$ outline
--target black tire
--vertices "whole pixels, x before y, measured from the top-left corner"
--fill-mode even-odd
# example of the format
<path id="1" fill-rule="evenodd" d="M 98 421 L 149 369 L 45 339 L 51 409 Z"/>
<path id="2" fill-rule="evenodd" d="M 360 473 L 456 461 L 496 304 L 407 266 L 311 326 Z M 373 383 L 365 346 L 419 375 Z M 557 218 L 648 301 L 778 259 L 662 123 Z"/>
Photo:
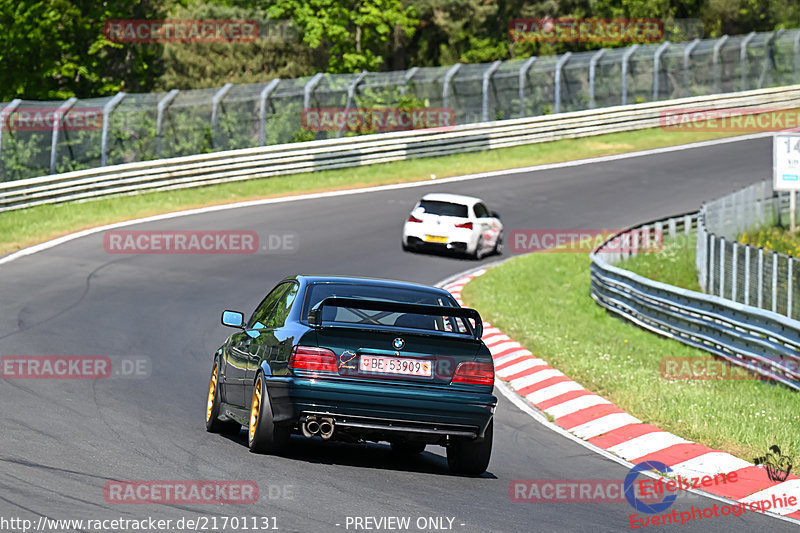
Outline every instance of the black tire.
<path id="1" fill-rule="evenodd" d="M 410 246 L 409 246 L 403 241 L 401 241 L 403 251 L 404 251 L 408 252 L 412 250 Z"/>
<path id="2" fill-rule="evenodd" d="M 493 437 L 493 419 L 489 424 L 482 439 L 456 441 L 447 447 L 447 454 L 448 466 L 453 473 L 465 475 L 479 475 L 486 471 L 489 463 L 491 454 Z"/>
<path id="3" fill-rule="evenodd" d="M 474 253 L 472 254 L 472 258 L 476 260 L 478 260 L 482 259 L 483 255 L 481 251 L 481 250 L 483 246 L 483 236 L 481 235 L 478 240 Z"/>
<path id="4" fill-rule="evenodd" d="M 209 381 L 209 385 L 206 410 L 206 431 L 214 433 L 220 433 L 228 435 L 238 435 L 241 429 L 241 425 L 233 420 L 225 421 L 218 420 L 221 402 L 221 397 L 219 389 L 219 379 L 220 373 L 218 361 L 216 358 L 214 364 Z"/>
<path id="5" fill-rule="evenodd" d="M 504 246 L 503 239 L 503 234 L 501 231 L 496 242 L 493 252 L 496 255 L 502 255 Z"/>
<path id="6" fill-rule="evenodd" d="M 408 456 L 422 453 L 426 447 L 425 443 L 401 441 L 391 442 L 391 448 L 393 453 L 400 455 L 404 455 Z"/>
<path id="7" fill-rule="evenodd" d="M 290 431 L 288 427 L 276 425 L 273 421 L 273 414 L 263 375 L 260 371 L 256 378 L 251 406 L 250 422 L 248 429 L 248 444 L 251 451 L 255 453 L 282 454 L 288 449 L 290 437 Z"/>

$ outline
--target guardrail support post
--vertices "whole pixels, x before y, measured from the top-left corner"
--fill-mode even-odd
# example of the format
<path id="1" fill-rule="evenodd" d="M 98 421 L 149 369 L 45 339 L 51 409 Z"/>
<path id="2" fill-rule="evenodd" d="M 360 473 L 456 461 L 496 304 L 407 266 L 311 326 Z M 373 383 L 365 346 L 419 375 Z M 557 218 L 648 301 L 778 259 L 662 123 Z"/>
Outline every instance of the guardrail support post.
<path id="1" fill-rule="evenodd" d="M 747 57 L 747 45 L 755 36 L 757 32 L 750 32 L 742 41 L 740 45 L 740 58 L 741 80 L 741 90 L 744 91 L 746 90 L 746 79 Z"/>
<path id="2" fill-rule="evenodd" d="M 719 296 L 724 297 L 725 271 L 725 245 L 726 241 L 724 237 L 720 238 L 719 263 Z"/>
<path id="3" fill-rule="evenodd" d="M 519 90 L 520 112 L 520 118 L 526 117 L 525 110 L 525 84 L 527 73 L 530 68 L 537 59 L 536 55 L 531 57 L 529 57 L 521 67 L 519 73 Z"/>
<path id="4" fill-rule="evenodd" d="M 764 263 L 764 252 L 763 248 L 759 248 L 758 255 L 758 279 L 757 302 L 757 307 L 763 308 L 763 285 Z"/>
<path id="5" fill-rule="evenodd" d="M 400 90 L 401 95 L 405 96 L 407 92 L 408 85 L 413 77 L 415 76 L 419 69 L 420 68 L 415 66 L 410 69 L 404 74 L 403 81 L 403 85 Z"/>
<path id="6" fill-rule="evenodd" d="M 452 79 L 461 67 L 461 63 L 457 63 L 450 68 L 445 75 L 443 82 L 443 108 L 449 108 L 449 92 L 451 81 Z"/>
<path id="7" fill-rule="evenodd" d="M 233 83 L 226 83 L 212 98 L 211 130 L 212 140 L 212 149 L 217 148 L 217 130 L 219 110 L 219 106 L 224 98 L 233 86 Z"/>
<path id="8" fill-rule="evenodd" d="M 497 60 L 483 73 L 482 82 L 482 122 L 488 122 L 488 98 L 490 79 L 494 72 L 502 65 L 502 61 Z"/>
<path id="9" fill-rule="evenodd" d="M 323 73 L 317 73 L 305 84 L 304 89 L 304 109 L 308 109 L 310 106 L 310 101 L 313 90 L 323 77 Z"/>
<path id="10" fill-rule="evenodd" d="M 607 49 L 601 49 L 592 56 L 590 60 L 589 71 L 589 90 L 590 94 L 589 103 L 589 109 L 594 109 L 596 105 L 595 98 L 595 88 L 596 70 L 596 66 L 600 58 L 606 53 Z"/>
<path id="11" fill-rule="evenodd" d="M 61 129 L 61 124 L 64 117 L 79 99 L 71 97 L 59 106 L 55 113 L 52 132 L 51 143 L 50 166 L 50 174 L 56 174 L 57 145 L 58 139 L 58 134 Z"/>
<path id="12" fill-rule="evenodd" d="M 555 92 L 554 113 L 556 114 L 560 113 L 561 95 L 561 90 L 562 68 L 572 54 L 571 52 L 566 52 L 558 61 L 555 66 L 555 71 L 554 75 L 555 79 Z"/>
<path id="13" fill-rule="evenodd" d="M 165 111 L 180 91 L 175 88 L 167 93 L 159 102 L 157 108 L 157 123 L 156 127 L 157 147 L 157 154 L 160 158 L 162 154 L 163 140 L 163 120 Z"/>
<path id="14" fill-rule="evenodd" d="M 261 92 L 259 96 L 259 121 L 260 125 L 259 130 L 259 144 L 263 147 L 266 143 L 266 114 L 267 104 L 270 96 L 277 87 L 280 82 L 280 78 L 277 78 L 270 81 L 270 82 Z"/>
<path id="15" fill-rule="evenodd" d="M 622 80 L 621 99 L 621 105 L 626 105 L 627 101 L 627 81 L 628 63 L 630 57 L 640 45 L 636 44 L 631 45 L 622 57 L 621 62 L 621 76 Z"/>
<path id="16" fill-rule="evenodd" d="M 751 246 L 747 245 L 745 247 L 745 255 L 744 262 L 745 260 L 744 281 L 744 304 L 749 305 L 750 297 L 750 256 Z"/>
<path id="17" fill-rule="evenodd" d="M 13 113 L 22 101 L 21 99 L 14 99 L 6 106 L 0 112 L 0 168 L 2 165 L 2 133 L 8 117 Z"/>
<path id="18" fill-rule="evenodd" d="M 666 41 L 660 45 L 655 52 L 653 59 L 654 63 L 653 86 L 653 100 L 655 101 L 659 99 L 660 57 L 666 50 L 670 45 L 670 41 Z"/>
<path id="19" fill-rule="evenodd" d="M 777 271 L 778 254 L 773 251 L 772 254 L 772 297 L 771 308 L 773 312 L 777 312 Z"/>
<path id="20" fill-rule="evenodd" d="M 690 58 L 691 54 L 694 49 L 699 43 L 701 39 L 695 39 L 684 48 L 683 60 L 684 74 L 684 96 L 690 96 L 690 77 L 689 73 L 690 67 Z"/>
<path id="21" fill-rule="evenodd" d="M 706 292 L 713 295 L 714 285 L 714 270 L 716 266 L 714 251 L 715 253 L 715 236 L 711 233 L 709 233 L 709 255 L 708 282 L 708 286 Z"/>
<path id="22" fill-rule="evenodd" d="M 110 116 L 115 109 L 126 95 L 126 92 L 118 92 L 113 98 L 104 105 L 103 110 L 103 117 L 101 143 L 101 166 L 107 166 L 108 138 L 110 127 Z"/>
<path id="23" fill-rule="evenodd" d="M 722 47 L 729 38 L 729 35 L 723 35 L 715 44 L 713 48 L 713 54 L 714 84 L 714 91 L 718 94 L 721 90 L 721 66 L 719 60 L 719 52 Z"/>

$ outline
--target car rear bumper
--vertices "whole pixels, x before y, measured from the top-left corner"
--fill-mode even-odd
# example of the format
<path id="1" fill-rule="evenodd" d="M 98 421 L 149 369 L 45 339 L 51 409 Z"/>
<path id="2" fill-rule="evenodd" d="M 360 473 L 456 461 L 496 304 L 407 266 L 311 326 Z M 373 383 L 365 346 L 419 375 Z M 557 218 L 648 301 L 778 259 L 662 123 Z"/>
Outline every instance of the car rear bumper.
<path id="1" fill-rule="evenodd" d="M 482 436 L 493 414 L 498 399 L 490 393 L 479 393 L 454 390 L 438 390 L 434 388 L 338 379 L 274 378 L 268 378 L 268 389 L 275 422 L 301 422 L 303 417 L 313 414 L 331 416 L 341 428 L 349 428 L 355 431 L 392 433 L 397 432 L 435 435 L 470 436 Z"/>
<path id="2" fill-rule="evenodd" d="M 424 249 L 456 252 L 460 253 L 464 253 L 468 252 L 468 243 L 464 242 L 452 242 L 442 243 L 426 242 L 418 237 L 410 236 L 407 239 L 406 244 L 409 248 L 416 249 Z"/>

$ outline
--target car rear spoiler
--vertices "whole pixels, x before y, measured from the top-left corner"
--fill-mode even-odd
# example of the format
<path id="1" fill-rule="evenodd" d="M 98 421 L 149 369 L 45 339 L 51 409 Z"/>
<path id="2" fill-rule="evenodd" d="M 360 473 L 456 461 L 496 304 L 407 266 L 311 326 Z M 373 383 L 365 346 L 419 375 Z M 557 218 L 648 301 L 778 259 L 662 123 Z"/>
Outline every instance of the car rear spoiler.
<path id="1" fill-rule="evenodd" d="M 308 320 L 311 327 L 322 327 L 322 308 L 327 307 L 338 307 L 397 313 L 405 313 L 435 316 L 447 316 L 474 320 L 475 325 L 471 327 L 473 335 L 478 340 L 482 339 L 483 329 L 483 323 L 479 314 L 476 310 L 469 308 L 395 302 L 354 298 L 336 297 L 329 297 L 320 302 L 310 310 Z"/>

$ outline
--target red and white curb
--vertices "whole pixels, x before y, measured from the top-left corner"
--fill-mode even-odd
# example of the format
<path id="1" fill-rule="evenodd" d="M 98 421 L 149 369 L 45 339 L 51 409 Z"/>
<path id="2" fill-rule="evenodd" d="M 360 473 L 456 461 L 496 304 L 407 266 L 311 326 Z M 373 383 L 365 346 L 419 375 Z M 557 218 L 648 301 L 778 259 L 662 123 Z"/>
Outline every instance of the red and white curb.
<path id="1" fill-rule="evenodd" d="M 771 482 L 765 469 L 726 453 L 689 441 L 635 418 L 606 399 L 589 391 L 538 357 L 496 328 L 484 321 L 483 340 L 492 353 L 497 377 L 505 382 L 530 405 L 551 416 L 555 424 L 577 437 L 632 463 L 655 460 L 667 464 L 675 474 L 686 478 L 736 472 L 738 479 L 736 483 L 717 484 L 701 489 L 711 494 L 746 504 L 762 500 L 795 496 L 797 505 L 772 508 L 770 512 L 787 518 L 800 519 L 800 478 L 791 474 L 784 482 Z M 461 304 L 461 291 L 470 280 L 485 273 L 487 269 L 479 269 L 442 285 Z"/>

